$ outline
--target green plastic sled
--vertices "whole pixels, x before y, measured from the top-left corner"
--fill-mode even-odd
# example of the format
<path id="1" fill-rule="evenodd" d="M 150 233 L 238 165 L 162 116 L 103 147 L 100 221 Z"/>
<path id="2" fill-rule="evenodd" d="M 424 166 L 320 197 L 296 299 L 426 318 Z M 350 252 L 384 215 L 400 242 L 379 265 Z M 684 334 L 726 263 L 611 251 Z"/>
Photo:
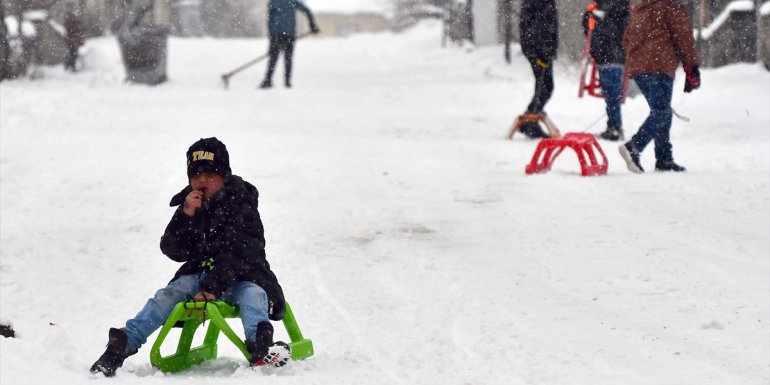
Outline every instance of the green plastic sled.
<path id="1" fill-rule="evenodd" d="M 243 354 L 247 360 L 251 361 L 251 355 L 246 348 L 244 342 L 230 327 L 224 319 L 229 318 L 239 318 L 239 313 L 237 309 L 223 301 L 211 302 L 180 302 L 173 309 L 161 330 L 150 352 L 150 363 L 165 373 L 178 372 L 207 360 L 217 358 L 217 340 L 221 331 Z M 293 360 L 300 360 L 310 357 L 314 354 L 312 341 L 303 337 L 288 303 L 286 303 L 286 309 L 283 323 L 290 338 L 291 356 Z M 183 327 L 176 353 L 164 357 L 160 354 L 160 348 L 168 333 L 178 321 L 183 321 Z M 200 347 L 191 348 L 195 331 L 204 322 L 204 307 L 205 317 L 209 324 L 203 343 Z"/>

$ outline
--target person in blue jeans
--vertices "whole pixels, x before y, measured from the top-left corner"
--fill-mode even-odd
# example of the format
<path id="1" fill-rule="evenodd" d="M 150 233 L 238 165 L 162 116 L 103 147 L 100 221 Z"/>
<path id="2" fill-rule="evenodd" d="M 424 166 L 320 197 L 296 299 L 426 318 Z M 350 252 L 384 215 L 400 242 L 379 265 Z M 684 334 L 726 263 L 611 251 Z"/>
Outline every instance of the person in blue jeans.
<path id="1" fill-rule="evenodd" d="M 604 139 L 614 141 L 620 140 L 624 138 L 621 110 L 622 93 L 624 80 L 624 71 L 625 55 L 623 49 L 623 37 L 628 21 L 630 13 L 628 0 L 598 0 L 590 5 L 583 18 L 585 31 L 593 27 L 591 34 L 590 52 L 597 65 L 603 95 L 606 103 L 607 121 L 607 126 L 605 131 L 598 136 Z"/>
<path id="2" fill-rule="evenodd" d="M 204 301 L 223 300 L 238 307 L 246 338 L 245 343 L 251 355 L 250 364 L 258 366 L 268 363 L 278 366 L 284 366 L 290 357 L 290 347 L 281 341 L 273 343 L 273 328 L 269 320 L 280 321 L 285 314 L 285 303 L 282 290 L 266 259 L 264 232 L 258 209 L 258 189 L 238 176 L 232 175 L 229 163 L 229 155 L 224 144 L 214 137 L 196 141 L 187 151 L 187 173 L 189 184 L 171 199 L 170 205 L 176 208 L 160 242 L 161 251 L 172 260 L 183 263 L 167 286 L 157 291 L 134 318 L 128 320 L 123 328 L 110 328 L 107 349 L 90 368 L 90 372 L 113 376 L 127 357 L 135 354 L 153 332 L 163 325 L 176 304 L 183 301 Z"/>
<path id="3" fill-rule="evenodd" d="M 685 7 L 674 0 L 642 0 L 633 9 L 629 23 L 625 33 L 623 45 L 626 56 L 626 70 L 640 88 L 650 108 L 650 113 L 636 134 L 626 143 L 618 147 L 620 154 L 630 171 L 636 173 L 644 172 L 641 162 L 641 153 L 652 140 L 655 144 L 656 171 L 684 172 L 686 168 L 674 162 L 670 137 L 672 118 L 671 102 L 672 98 L 674 74 L 681 60 L 685 74 L 684 92 L 688 93 L 700 87 L 701 82 L 691 23 Z"/>
<path id="4" fill-rule="evenodd" d="M 648 143 L 654 141 L 655 155 L 656 159 L 660 160 L 673 159 L 672 148 L 670 141 L 670 129 L 672 122 L 672 114 L 671 103 L 673 91 L 673 78 L 665 74 L 657 73 L 644 73 L 634 76 L 633 78 L 649 105 L 650 113 L 638 131 L 631 139 L 633 146 L 640 151 L 645 148 Z"/>
<path id="5" fill-rule="evenodd" d="M 622 64 L 610 64 L 606 65 L 600 65 L 598 69 L 602 91 L 606 103 L 607 123 L 606 130 L 598 135 L 603 139 L 615 141 L 624 139 L 624 135 L 621 109 L 624 78 L 624 70 Z"/>

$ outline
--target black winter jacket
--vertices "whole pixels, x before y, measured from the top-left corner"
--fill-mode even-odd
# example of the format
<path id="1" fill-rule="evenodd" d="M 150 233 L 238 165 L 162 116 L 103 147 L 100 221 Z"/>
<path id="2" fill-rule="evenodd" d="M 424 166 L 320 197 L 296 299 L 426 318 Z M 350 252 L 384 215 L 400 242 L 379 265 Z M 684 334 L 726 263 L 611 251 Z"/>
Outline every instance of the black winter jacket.
<path id="1" fill-rule="evenodd" d="M 258 209 L 258 189 L 238 176 L 232 175 L 210 203 L 197 211 L 194 217 L 188 217 L 182 210 L 185 199 L 192 189 L 189 185 L 171 199 L 170 206 L 178 206 L 161 239 L 160 244 L 162 252 L 172 260 L 184 263 L 171 281 L 181 276 L 205 271 L 207 274 L 201 282 L 201 290 L 211 293 L 218 297 L 237 281 L 247 281 L 255 283 L 264 289 L 268 295 L 270 320 L 282 320 L 285 310 L 285 304 L 282 289 L 266 258 L 264 232 Z"/>
<path id="2" fill-rule="evenodd" d="M 556 7 L 554 0 L 523 0 L 520 13 L 519 32 L 520 30 L 520 42 L 523 54 L 531 61 L 539 58 L 551 61 L 556 57 L 558 45 L 558 17 Z"/>
<path id="3" fill-rule="evenodd" d="M 596 21 L 596 29 L 592 32 L 590 53 L 598 65 L 613 64 L 623 64 L 625 60 L 623 45 L 623 36 L 630 17 L 629 0 L 597 0 L 598 9 L 605 13 L 603 18 L 595 17 Z M 587 25 L 587 18 L 584 19 Z"/>

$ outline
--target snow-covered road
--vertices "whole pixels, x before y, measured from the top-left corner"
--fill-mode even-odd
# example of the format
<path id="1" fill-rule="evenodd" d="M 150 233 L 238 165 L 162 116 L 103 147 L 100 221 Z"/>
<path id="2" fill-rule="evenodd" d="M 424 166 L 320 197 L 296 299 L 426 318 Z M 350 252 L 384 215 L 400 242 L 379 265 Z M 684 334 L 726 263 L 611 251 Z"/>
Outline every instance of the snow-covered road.
<path id="1" fill-rule="evenodd" d="M 703 70 L 703 89 L 684 95 L 680 77 L 675 84 L 674 109 L 692 119 L 689 124 L 675 119 L 672 134 L 675 159 L 689 168 L 687 174 L 628 173 L 613 142 L 600 142 L 610 160 L 607 177 L 580 177 L 576 156 L 565 152 L 547 175 L 526 176 L 524 171 L 537 143 L 522 138 L 504 139 L 510 124 L 531 98 L 532 76 L 520 53 L 506 66 L 500 48 L 440 48 L 440 24 L 424 24 L 403 34 L 358 35 L 347 39 L 309 39 L 298 42 L 293 89 L 256 90 L 265 67 L 262 63 L 234 77 L 225 91 L 219 75 L 264 52 L 265 40 L 170 39 L 169 82 L 155 88 L 125 84 L 115 38 L 89 40 L 86 71 L 73 75 L 48 67 L 42 80 L 3 82 L 0 86 L 0 321 L 13 323 L 19 339 L 0 339 L 0 383 L 4 385 L 45 383 L 79 384 L 101 379 L 87 370 L 103 350 L 109 326 L 119 326 L 170 279 L 178 265 L 160 254 L 157 243 L 173 210 L 166 203 L 185 183 L 185 151 L 197 138 L 216 136 L 228 145 L 233 171 L 258 186 L 269 258 L 306 337 L 313 339 L 317 355 L 273 375 L 245 368 L 235 348 L 222 343 L 218 360 L 176 375 L 164 375 L 149 365 L 149 345 L 127 360 L 112 384 L 360 384 L 709 385 L 761 385 L 770 382 L 770 76 L 759 64 Z M 565 64 L 556 67 L 556 92 L 546 110 L 563 132 L 602 131 L 603 101 L 578 99 L 576 71 Z M 623 105 L 626 132 L 634 133 L 649 111 L 641 96 Z M 641 159 L 648 170 L 654 169 L 652 146 Z"/>

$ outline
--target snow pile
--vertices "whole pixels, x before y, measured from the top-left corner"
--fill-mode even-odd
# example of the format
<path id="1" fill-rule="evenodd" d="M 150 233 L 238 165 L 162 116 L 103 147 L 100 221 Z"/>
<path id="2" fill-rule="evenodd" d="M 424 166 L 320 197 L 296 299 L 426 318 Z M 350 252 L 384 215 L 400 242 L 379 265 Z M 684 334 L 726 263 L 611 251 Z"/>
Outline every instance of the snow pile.
<path id="1" fill-rule="evenodd" d="M 440 48 L 440 24 L 430 22 L 402 35 L 387 33 L 335 39 L 309 39 L 298 42 L 293 89 L 257 90 L 264 62 L 232 78 L 229 90 L 223 90 L 219 75 L 265 52 L 266 40 L 170 39 L 169 82 L 155 88 L 124 83 L 117 42 L 108 38 L 88 41 L 92 62 L 88 70 L 72 75 L 59 68 L 46 68 L 43 80 L 3 82 L 0 94 L 0 320 L 12 322 L 19 338 L 0 340 L 0 384 L 90 383 L 89 365 L 103 352 L 109 326 L 121 326 L 179 266 L 160 254 L 157 243 L 172 212 L 167 200 L 185 185 L 184 151 L 198 138 L 216 136 L 228 145 L 233 171 L 260 188 L 268 257 L 284 288 L 304 335 L 314 341 L 316 356 L 273 374 L 245 368 L 238 352 L 221 338 L 220 358 L 184 373 L 165 375 L 149 366 L 149 345 L 128 360 L 111 384 L 221 383 L 238 384 L 397 384 L 680 385 L 766 384 L 770 379 L 770 90 L 770 75 L 757 64 L 702 71 L 703 88 L 684 95 L 681 75 L 675 84 L 674 108 L 692 122 L 675 120 L 672 135 L 676 161 L 688 167 L 687 174 L 628 173 L 613 142 L 601 142 L 611 162 L 608 176 L 580 178 L 577 157 L 565 151 L 547 175 L 525 176 L 524 171 L 537 143 L 519 137 L 504 139 L 514 118 L 523 111 L 533 92 L 533 76 L 518 51 L 511 66 L 505 65 L 500 47 L 477 49 Z M 562 132 L 602 132 L 603 100 L 577 98 L 577 75 L 556 65 L 556 92 L 546 109 Z M 628 99 L 623 110 L 626 133 L 634 133 L 649 112 L 644 99 Z M 650 171 L 654 162 L 652 145 L 643 153 L 642 164 Z"/>
<path id="2" fill-rule="evenodd" d="M 315 12 L 355 13 L 362 12 L 387 13 L 392 6 L 391 2 L 384 0 L 306 0 L 303 2 Z"/>
<path id="3" fill-rule="evenodd" d="M 701 37 L 705 40 L 709 40 L 721 27 L 729 18 L 732 13 L 737 12 L 748 12 L 754 10 L 754 2 L 751 0 L 734 0 L 727 4 L 719 15 L 705 28 L 701 32 Z"/>
<path id="4" fill-rule="evenodd" d="M 759 8 L 759 14 L 762 16 L 766 16 L 770 15 L 770 1 L 765 1 Z"/>

